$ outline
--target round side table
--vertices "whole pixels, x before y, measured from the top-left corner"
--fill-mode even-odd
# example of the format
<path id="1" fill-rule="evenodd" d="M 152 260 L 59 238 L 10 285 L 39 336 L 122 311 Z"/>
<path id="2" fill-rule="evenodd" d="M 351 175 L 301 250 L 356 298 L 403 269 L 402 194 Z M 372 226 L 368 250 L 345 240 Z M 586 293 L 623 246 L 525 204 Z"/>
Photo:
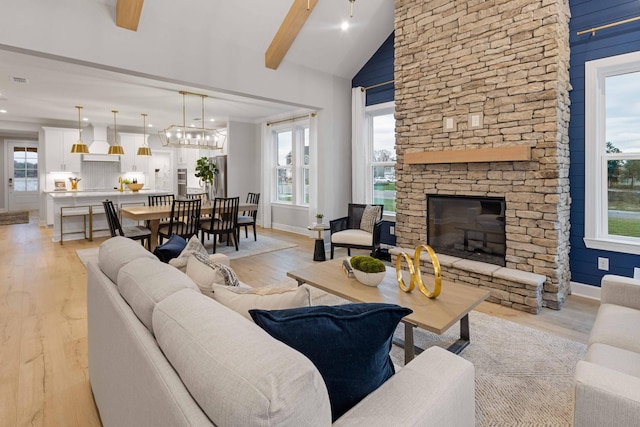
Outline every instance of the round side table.
<path id="1" fill-rule="evenodd" d="M 326 259 L 324 243 L 324 232 L 330 229 L 329 225 L 321 224 L 316 224 L 306 227 L 310 230 L 317 231 L 318 234 L 315 241 L 315 246 L 313 260 L 316 261 L 325 261 Z"/>

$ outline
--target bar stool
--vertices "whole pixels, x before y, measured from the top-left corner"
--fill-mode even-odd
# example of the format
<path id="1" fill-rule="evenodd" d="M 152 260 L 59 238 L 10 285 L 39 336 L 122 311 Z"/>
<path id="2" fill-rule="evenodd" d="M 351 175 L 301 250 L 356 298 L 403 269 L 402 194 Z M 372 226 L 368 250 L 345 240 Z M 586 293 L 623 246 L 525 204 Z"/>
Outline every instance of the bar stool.
<path id="1" fill-rule="evenodd" d="M 105 215 L 104 205 L 100 204 L 99 205 L 90 205 L 89 228 L 89 240 L 93 242 L 93 233 L 97 231 L 103 231 L 110 230 L 107 222 L 107 228 L 94 228 L 94 215 Z M 106 215 L 105 218 L 106 220 Z"/>
<path id="2" fill-rule="evenodd" d="M 83 230 L 85 239 L 91 240 L 91 233 L 89 230 L 89 235 L 87 235 L 87 217 L 89 217 L 91 223 L 91 206 L 69 206 L 67 207 L 60 207 L 60 244 L 63 245 L 63 239 L 65 234 L 76 234 L 80 232 L 78 231 L 64 232 L 63 230 L 64 218 L 83 216 Z"/>

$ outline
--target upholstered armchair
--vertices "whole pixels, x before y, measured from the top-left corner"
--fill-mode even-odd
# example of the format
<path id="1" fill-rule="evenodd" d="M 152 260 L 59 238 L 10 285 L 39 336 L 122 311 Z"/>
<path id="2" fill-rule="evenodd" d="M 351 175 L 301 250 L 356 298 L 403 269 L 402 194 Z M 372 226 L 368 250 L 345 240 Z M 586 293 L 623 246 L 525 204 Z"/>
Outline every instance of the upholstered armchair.
<path id="1" fill-rule="evenodd" d="M 330 221 L 331 245 L 331 259 L 334 259 L 334 247 L 346 247 L 349 255 L 351 255 L 350 248 L 371 250 L 372 257 L 380 245 L 381 224 L 384 206 L 382 205 L 349 204 L 347 216 Z"/>

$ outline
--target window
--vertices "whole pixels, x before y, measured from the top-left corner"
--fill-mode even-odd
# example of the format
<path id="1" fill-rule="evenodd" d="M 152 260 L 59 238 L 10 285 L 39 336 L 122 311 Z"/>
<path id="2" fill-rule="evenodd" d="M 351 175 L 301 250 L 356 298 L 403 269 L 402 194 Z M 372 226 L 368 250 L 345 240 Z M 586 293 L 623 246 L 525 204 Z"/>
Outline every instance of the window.
<path id="1" fill-rule="evenodd" d="M 585 132 L 586 179 L 585 186 L 585 245 L 590 248 L 630 253 L 640 253 L 640 102 L 640 52 L 588 62 L 585 67 L 586 89 L 585 96 Z"/>
<path id="2" fill-rule="evenodd" d="M 307 121 L 290 123 L 276 127 L 273 131 L 273 138 L 276 156 L 275 177 L 276 186 L 275 197 L 276 202 L 307 206 L 309 201 L 309 125 Z"/>
<path id="3" fill-rule="evenodd" d="M 374 106 L 367 109 L 367 117 L 370 127 L 370 141 L 372 157 L 370 163 L 372 181 L 372 199 L 374 204 L 383 204 L 385 214 L 393 214 L 396 210 L 396 188 L 395 165 L 396 161 L 395 140 L 395 120 L 393 112 L 393 103 L 386 103 L 379 106 Z"/>
<path id="4" fill-rule="evenodd" d="M 14 167 L 13 168 L 14 175 L 13 182 L 13 191 L 38 191 L 38 159 L 37 148 L 33 147 L 14 147 L 13 156 Z"/>

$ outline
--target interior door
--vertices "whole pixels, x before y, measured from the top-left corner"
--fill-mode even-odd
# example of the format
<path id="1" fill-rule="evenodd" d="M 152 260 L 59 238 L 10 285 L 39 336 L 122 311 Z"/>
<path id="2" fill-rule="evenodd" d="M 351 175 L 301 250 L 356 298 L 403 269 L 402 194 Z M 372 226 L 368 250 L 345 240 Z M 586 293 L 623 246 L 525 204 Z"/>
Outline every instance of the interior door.
<path id="1" fill-rule="evenodd" d="M 39 209 L 38 196 L 39 192 L 38 165 L 38 146 L 37 142 L 25 141 L 8 141 L 7 147 L 8 147 L 7 158 L 8 162 L 8 211 L 15 211 L 26 210 L 30 211 Z"/>

